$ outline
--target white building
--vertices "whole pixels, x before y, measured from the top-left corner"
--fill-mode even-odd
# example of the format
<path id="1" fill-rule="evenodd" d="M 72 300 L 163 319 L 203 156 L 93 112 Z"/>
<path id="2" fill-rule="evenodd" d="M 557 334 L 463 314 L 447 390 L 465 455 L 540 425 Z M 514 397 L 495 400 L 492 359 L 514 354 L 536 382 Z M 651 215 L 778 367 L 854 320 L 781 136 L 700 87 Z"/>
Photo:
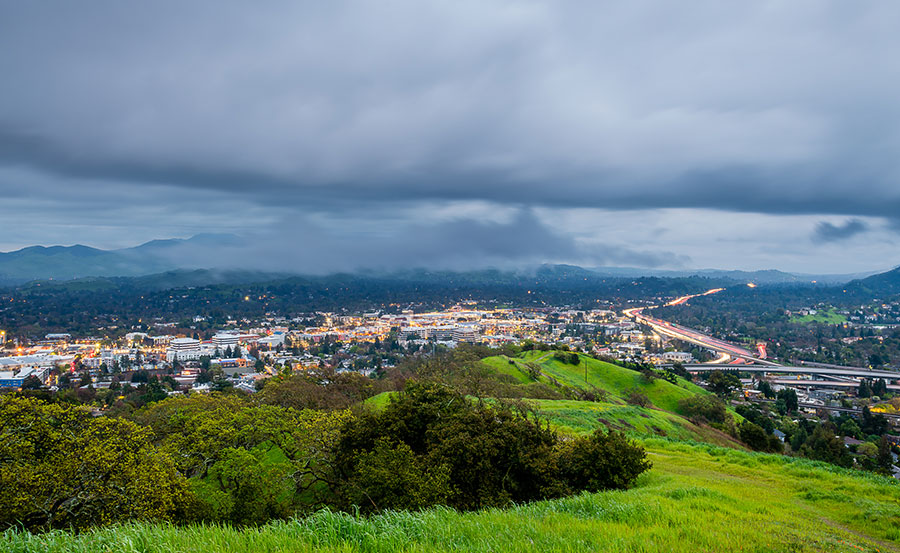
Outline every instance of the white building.
<path id="1" fill-rule="evenodd" d="M 670 352 L 663 352 L 662 357 L 665 361 L 672 362 L 691 363 L 694 359 L 691 353 L 687 352 L 672 351 Z"/>
<path id="2" fill-rule="evenodd" d="M 257 340 L 257 344 L 262 347 L 274 348 L 279 345 L 283 345 L 285 341 L 285 334 L 272 334 L 274 335 L 262 337 Z"/>
<path id="3" fill-rule="evenodd" d="M 452 330 L 452 339 L 457 342 L 466 342 L 473 343 L 477 341 L 479 335 L 477 328 L 471 325 L 460 325 Z"/>
<path id="4" fill-rule="evenodd" d="M 238 345 L 242 336 L 241 333 L 232 331 L 225 331 L 215 334 L 212 339 L 213 347 L 223 350 L 228 347 L 232 347 Z"/>
<path id="5" fill-rule="evenodd" d="M 201 354 L 201 345 L 200 341 L 192 338 L 177 338 L 170 341 L 166 356 L 167 361 L 171 362 L 175 360 L 181 361 L 190 360 L 196 360 L 200 358 Z"/>

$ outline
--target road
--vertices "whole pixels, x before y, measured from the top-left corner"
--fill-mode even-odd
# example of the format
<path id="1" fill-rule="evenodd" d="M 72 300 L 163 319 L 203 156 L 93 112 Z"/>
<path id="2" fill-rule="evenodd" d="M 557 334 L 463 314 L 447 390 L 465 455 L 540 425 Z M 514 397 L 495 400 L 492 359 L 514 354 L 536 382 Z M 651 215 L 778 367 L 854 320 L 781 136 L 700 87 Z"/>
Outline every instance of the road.
<path id="1" fill-rule="evenodd" d="M 862 410 L 853 408 L 833 407 L 808 403 L 798 403 L 798 408 L 804 408 L 827 411 L 852 413 L 861 416 Z M 754 398 L 747 400 L 756 403 L 775 403 L 775 400 L 760 398 Z M 889 419 L 900 420 L 900 414 L 886 413 L 877 413 Z"/>
<path id="2" fill-rule="evenodd" d="M 848 367 L 810 363 L 800 367 L 783 365 L 756 356 L 750 351 L 725 341 L 707 335 L 690 328 L 660 320 L 644 314 L 643 311 L 652 309 L 657 306 L 650 306 L 626 309 L 623 313 L 637 322 L 648 325 L 657 333 L 704 347 L 722 354 L 716 362 L 710 363 L 685 365 L 686 369 L 693 371 L 724 370 L 763 373 L 773 373 L 815 375 L 826 377 L 846 377 L 874 379 L 879 377 L 889 382 L 900 380 L 900 372 L 874 370 L 858 367 Z M 717 293 L 724 289 L 716 288 L 703 293 L 679 297 L 664 305 L 680 305 L 695 297 Z M 731 357 L 742 364 L 724 363 L 726 356 Z M 824 381 L 811 381 L 810 386 L 825 386 Z M 834 387 L 845 387 L 859 383 L 835 383 Z M 803 387 L 803 380 L 794 384 Z"/>
<path id="3" fill-rule="evenodd" d="M 809 366 L 792 366 L 773 364 L 764 365 L 702 364 L 689 364 L 683 366 L 690 371 L 707 371 L 712 370 L 766 373 L 776 373 L 833 376 L 841 376 L 872 379 L 881 378 L 888 381 L 895 380 L 900 380 L 900 372 L 864 369 L 849 367 L 840 368 Z"/>
<path id="4" fill-rule="evenodd" d="M 792 379 L 785 378 L 779 379 L 770 380 L 770 383 L 775 384 L 799 388 L 809 387 L 840 388 L 857 389 L 860 385 L 859 381 L 852 380 L 848 381 L 822 380 Z M 887 389 L 892 390 L 900 390 L 900 385 L 887 385 Z"/>
<path id="5" fill-rule="evenodd" d="M 622 312 L 637 322 L 648 325 L 657 333 L 676 339 L 695 344 L 720 353 L 728 355 L 734 358 L 756 363 L 774 365 L 774 363 L 762 359 L 752 352 L 748 350 L 689 328 L 657 319 L 644 314 L 643 311 L 652 309 L 657 306 L 650 306 L 627 309 Z M 724 288 L 715 288 L 699 294 L 688 295 L 677 298 L 665 304 L 666 306 L 679 305 L 686 303 L 691 298 L 718 293 Z"/>

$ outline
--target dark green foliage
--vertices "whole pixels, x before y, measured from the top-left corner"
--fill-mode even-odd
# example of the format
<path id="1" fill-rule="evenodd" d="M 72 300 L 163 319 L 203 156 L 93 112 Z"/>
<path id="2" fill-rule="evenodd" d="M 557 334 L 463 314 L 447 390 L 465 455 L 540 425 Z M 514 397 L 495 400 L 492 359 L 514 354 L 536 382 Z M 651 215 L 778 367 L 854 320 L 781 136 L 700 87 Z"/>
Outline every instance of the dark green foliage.
<path id="1" fill-rule="evenodd" d="M 612 431 L 606 433 L 599 428 L 589 437 L 572 440 L 562 444 L 558 462 L 563 480 L 572 491 L 586 490 L 593 492 L 606 489 L 626 489 L 642 473 L 651 468 L 651 463 L 647 460 L 644 450 L 626 438 L 623 433 Z"/>
<path id="2" fill-rule="evenodd" d="M 817 426 L 800 450 L 804 456 L 814 460 L 824 461 L 846 467 L 848 467 L 852 464 L 852 460 L 841 439 L 834 434 L 834 431 L 822 424 Z"/>
<path id="3" fill-rule="evenodd" d="M 707 379 L 710 388 L 713 392 L 721 397 L 729 397 L 736 391 L 741 389 L 741 384 L 739 379 L 733 372 L 713 371 Z"/>
<path id="4" fill-rule="evenodd" d="M 29 375 L 29 376 L 25 378 L 21 387 L 22 390 L 37 390 L 42 388 L 43 384 L 40 379 L 33 375 Z"/>
<path id="5" fill-rule="evenodd" d="M 407 444 L 402 442 L 392 443 L 388 438 L 378 438 L 371 450 L 359 452 L 352 461 L 355 471 L 353 480 L 341 486 L 344 501 L 350 505 L 359 505 L 366 511 L 382 509 L 417 509 L 448 502 L 451 488 L 450 484 L 449 467 L 445 465 L 430 466 L 426 457 L 416 455 Z"/>
<path id="6" fill-rule="evenodd" d="M 891 444 L 887 437 L 888 436 L 882 436 L 879 442 L 878 454 L 876 459 L 877 471 L 890 476 L 893 463 L 893 458 L 891 450 Z"/>
<path id="7" fill-rule="evenodd" d="M 752 449 L 758 451 L 765 451 L 767 447 L 767 441 L 765 432 L 760 426 L 746 420 L 741 423 L 739 428 L 740 438 L 744 443 Z"/>
<path id="8" fill-rule="evenodd" d="M 808 434 L 806 430 L 801 426 L 791 437 L 790 441 L 791 449 L 796 452 L 800 452 L 803 446 L 806 442 L 808 438 Z"/>
<path id="9" fill-rule="evenodd" d="M 860 381 L 857 392 L 858 397 L 863 398 L 870 398 L 873 394 L 868 380 L 864 379 Z"/>
<path id="10" fill-rule="evenodd" d="M 577 352 L 558 351 L 554 353 L 554 359 L 563 363 L 569 364 L 576 365 L 580 364 L 580 357 Z"/>
<path id="11" fill-rule="evenodd" d="M 779 410 L 780 414 L 786 414 L 795 413 L 798 409 L 799 405 L 798 402 L 798 398 L 795 390 L 790 388 L 784 388 L 777 393 L 776 405 L 783 405 L 783 411 Z M 780 401 L 784 403 L 777 403 Z"/>
<path id="12" fill-rule="evenodd" d="M 689 418 L 701 422 L 724 423 L 727 417 L 727 412 L 725 404 L 720 398 L 710 395 L 698 395 L 700 394 L 679 400 L 679 407 L 678 411 Z"/>
<path id="13" fill-rule="evenodd" d="M 143 403 L 147 404 L 165 399 L 169 396 L 163 388 L 157 377 L 155 375 L 150 377 L 143 394 L 141 398 Z"/>
<path id="14" fill-rule="evenodd" d="M 690 382 L 693 380 L 693 376 L 684 366 L 680 361 L 674 362 L 669 370 L 676 375 Z"/>
<path id="15" fill-rule="evenodd" d="M 751 422 L 763 428 L 767 435 L 774 433 L 775 427 L 771 418 L 761 411 L 755 406 L 740 405 L 736 409 L 737 413 Z"/>
<path id="16" fill-rule="evenodd" d="M 886 434 L 889 426 L 886 417 L 880 414 L 872 414 L 868 406 L 863 407 L 862 416 L 860 422 L 860 427 L 863 433 L 867 435 L 871 435 L 880 436 Z"/>
<path id="17" fill-rule="evenodd" d="M 559 496 L 584 489 L 585 481 L 600 487 L 627 487 L 647 466 L 643 450 L 617 435 L 607 439 L 605 434 L 560 448 L 557 436 L 545 425 L 506 405 L 474 403 L 443 385 L 411 383 L 382 413 L 366 415 L 347 424 L 335 452 L 333 477 L 336 504 L 344 509 L 355 505 L 366 511 L 385 509 L 416 508 L 439 503 L 466 510 Z M 590 471 L 585 455 L 604 461 Z"/>
<path id="18" fill-rule="evenodd" d="M 660 378 L 672 384 L 677 384 L 678 380 L 678 376 L 673 370 L 666 369 L 659 374 Z"/>

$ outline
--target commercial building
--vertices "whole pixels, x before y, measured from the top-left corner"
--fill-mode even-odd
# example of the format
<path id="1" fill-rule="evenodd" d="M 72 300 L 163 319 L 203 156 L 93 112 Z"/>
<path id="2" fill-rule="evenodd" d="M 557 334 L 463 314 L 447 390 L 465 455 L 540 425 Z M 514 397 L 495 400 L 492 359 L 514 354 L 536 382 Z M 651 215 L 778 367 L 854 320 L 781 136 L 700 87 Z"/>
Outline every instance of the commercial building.
<path id="1" fill-rule="evenodd" d="M 40 380 L 42 384 L 46 383 L 47 378 L 49 375 L 49 368 L 32 367 L 20 369 L 16 371 L 0 371 L 0 388 L 21 388 L 26 378 L 30 376 L 34 376 Z"/>
<path id="2" fill-rule="evenodd" d="M 166 354 L 166 360 L 170 362 L 175 360 L 182 361 L 199 359 L 201 355 L 201 341 L 191 338 L 177 338 L 170 341 Z"/>

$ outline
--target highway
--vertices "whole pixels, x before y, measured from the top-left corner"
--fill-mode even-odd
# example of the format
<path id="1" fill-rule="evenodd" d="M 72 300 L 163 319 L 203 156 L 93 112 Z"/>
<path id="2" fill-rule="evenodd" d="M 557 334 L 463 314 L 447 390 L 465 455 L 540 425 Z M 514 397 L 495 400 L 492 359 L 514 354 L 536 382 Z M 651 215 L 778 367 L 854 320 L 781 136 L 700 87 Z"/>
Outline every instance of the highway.
<path id="1" fill-rule="evenodd" d="M 798 403 L 798 408 L 803 408 L 836 412 L 841 412 L 852 413 L 858 415 L 862 415 L 862 410 L 853 408 L 833 407 L 808 403 Z M 747 400 L 756 403 L 775 403 L 775 400 L 760 398 L 754 398 Z M 873 414 L 879 414 L 889 419 L 900 420 L 900 414 L 878 413 Z"/>
<path id="2" fill-rule="evenodd" d="M 760 358 L 750 351 L 725 341 L 706 335 L 695 330 L 645 315 L 642 311 L 655 308 L 657 306 L 650 306 L 627 309 L 622 312 L 637 322 L 648 325 L 657 333 L 676 339 L 688 342 L 742 360 L 767 365 L 775 364 Z M 702 293 L 684 296 L 680 297 L 665 304 L 667 306 L 685 304 L 690 298 L 718 293 L 724 288 L 715 288 Z"/>
<path id="3" fill-rule="evenodd" d="M 860 383 L 857 381 L 813 380 L 801 379 L 790 379 L 784 378 L 771 380 L 768 382 L 775 384 L 800 388 L 807 387 L 840 388 L 846 388 L 857 389 Z M 892 390 L 900 390 L 900 385 L 887 385 L 887 389 Z"/>
<path id="4" fill-rule="evenodd" d="M 772 364 L 766 365 L 754 365 L 746 364 L 742 365 L 724 364 L 686 364 L 685 368 L 690 371 L 707 371 L 712 370 L 766 373 L 776 373 L 851 377 L 872 379 L 879 378 L 887 380 L 900 380 L 900 372 L 862 369 L 850 367 L 840 368 L 809 366 L 792 366 Z"/>
<path id="5" fill-rule="evenodd" d="M 696 372 L 714 370 L 812 375 L 835 378 L 840 377 L 865 378 L 869 379 L 882 378 L 889 383 L 900 380 L 900 372 L 813 363 L 796 366 L 781 365 L 758 357 L 748 350 L 689 328 L 644 315 L 643 311 L 652 309 L 657 306 L 649 306 L 626 309 L 623 313 L 637 322 L 648 325 L 657 333 L 704 347 L 722 354 L 714 363 L 684 365 L 687 370 Z M 680 305 L 695 297 L 712 294 L 722 291 L 721 287 L 703 293 L 679 297 L 664 305 Z M 835 387 L 843 387 L 858 386 L 858 382 L 850 382 L 845 381 L 831 384 Z M 810 381 L 809 386 L 825 386 L 824 381 Z M 730 363 L 724 363 L 726 356 L 736 359 Z M 798 386 L 803 386 L 805 382 L 791 382 Z"/>

